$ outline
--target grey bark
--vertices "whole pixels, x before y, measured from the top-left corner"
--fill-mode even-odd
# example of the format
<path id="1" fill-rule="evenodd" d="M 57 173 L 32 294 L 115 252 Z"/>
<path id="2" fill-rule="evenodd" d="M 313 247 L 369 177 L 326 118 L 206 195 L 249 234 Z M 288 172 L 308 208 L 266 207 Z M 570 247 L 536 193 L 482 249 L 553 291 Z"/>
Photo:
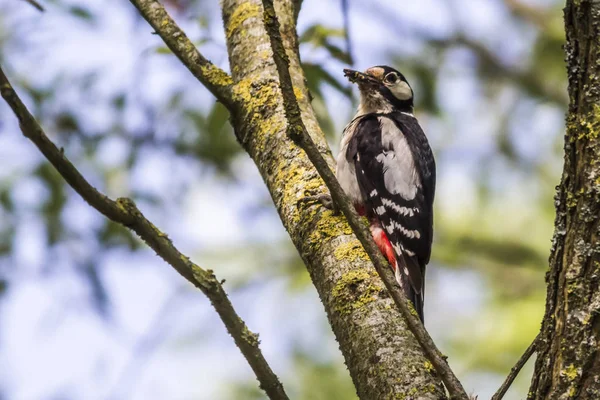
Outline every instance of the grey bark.
<path id="1" fill-rule="evenodd" d="M 323 304 L 356 388 L 360 399 L 446 399 L 443 386 L 398 312 L 358 241 L 352 233 L 344 218 L 318 206 L 305 206 L 297 202 L 304 196 L 326 192 L 325 186 L 303 151 L 292 143 L 286 135 L 286 121 L 269 39 L 264 29 L 261 0 L 222 0 L 223 16 L 233 82 L 234 108 L 232 114 L 232 123 L 239 141 L 255 162 L 269 190 L 282 221 L 306 265 Z M 331 166 L 333 161 L 310 104 L 299 59 L 295 26 L 294 0 L 276 2 L 283 40 L 291 63 L 290 70 L 303 120 L 311 136 Z"/>
<path id="2" fill-rule="evenodd" d="M 567 41 L 565 46 L 570 100 L 565 139 L 564 172 L 555 198 L 556 212 L 555 230 L 547 277 L 548 289 L 545 316 L 543 321 L 537 359 L 528 399 L 600 399 L 600 289 L 600 106 L 600 2 L 588 0 L 568 0 L 565 9 L 565 24 Z"/>

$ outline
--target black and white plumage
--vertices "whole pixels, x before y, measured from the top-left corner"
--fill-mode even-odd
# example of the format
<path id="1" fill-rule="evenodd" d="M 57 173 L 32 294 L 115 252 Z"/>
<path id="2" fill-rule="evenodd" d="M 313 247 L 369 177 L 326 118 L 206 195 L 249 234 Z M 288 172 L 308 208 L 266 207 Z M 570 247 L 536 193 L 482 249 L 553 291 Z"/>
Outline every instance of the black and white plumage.
<path id="1" fill-rule="evenodd" d="M 358 83 L 362 98 L 357 114 L 345 129 L 337 162 L 336 174 L 342 187 L 352 200 L 359 213 L 366 215 L 370 222 L 371 231 L 377 244 L 394 269 L 396 279 L 414 305 L 419 316 L 423 321 L 424 285 L 425 268 L 430 258 L 433 230 L 433 214 L 432 207 L 435 189 L 435 161 L 426 137 L 413 113 L 413 92 L 402 73 L 386 66 L 371 67 L 364 73 L 345 69 L 345 73 L 352 82 Z"/>

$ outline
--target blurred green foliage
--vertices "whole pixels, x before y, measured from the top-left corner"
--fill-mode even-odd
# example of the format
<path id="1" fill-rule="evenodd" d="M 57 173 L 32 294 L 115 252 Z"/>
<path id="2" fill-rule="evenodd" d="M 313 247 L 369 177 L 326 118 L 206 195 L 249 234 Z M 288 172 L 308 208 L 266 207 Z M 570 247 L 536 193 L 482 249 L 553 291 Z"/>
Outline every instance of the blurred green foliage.
<path id="1" fill-rule="evenodd" d="M 425 29 L 426 21 L 414 21 L 376 1 L 376 20 L 409 46 L 389 44 L 381 58 L 400 66 L 417 91 L 417 110 L 427 128 L 437 153 L 439 169 L 449 171 L 462 164 L 457 173 L 473 186 L 470 199 L 474 204 L 456 205 L 463 197 L 459 190 L 438 192 L 435 243 L 432 267 L 450 275 L 456 271 L 473 271 L 481 280 L 482 301 L 475 311 L 458 316 L 442 345 L 463 374 L 486 372 L 503 376 L 537 333 L 545 295 L 544 278 L 553 220 L 552 194 L 560 169 L 562 124 L 543 125 L 544 111 L 560 116 L 567 102 L 562 50 L 563 32 L 559 1 L 535 3 L 508 0 L 493 2 L 514 31 L 509 38 L 489 38 L 470 31 L 457 15 L 451 29 Z M 140 52 L 126 80 L 105 76 L 103 69 L 63 69 L 44 79 L 34 79 L 30 69 L 18 68 L 27 60 L 13 61 L 16 50 L 27 52 L 29 31 L 8 18 L 19 13 L 12 5 L 7 14 L 0 13 L 0 59 L 43 126 L 82 172 L 100 189 L 114 196 L 130 195 L 151 211 L 183 206 L 192 187 L 208 175 L 221 185 L 242 185 L 239 163 L 248 162 L 232 132 L 225 107 L 209 98 L 182 69 L 168 50 L 154 41 L 135 43 Z M 69 221 L 73 203 L 79 201 L 49 164 L 33 152 L 27 165 L 13 159 L 0 176 L 0 307 L 5 294 L 18 289 L 27 266 L 15 263 L 15 249 L 22 237 L 16 234 L 32 216 L 44 224 L 43 256 L 45 274 L 59 273 L 64 267 L 52 257 L 66 241 L 90 250 L 69 260 L 87 286 L 94 309 L 107 321 L 111 320 L 110 298 L 98 259 L 109 251 L 146 252 L 140 241 L 127 230 L 102 218 L 83 230 Z M 302 26 L 300 40 L 303 65 L 316 114 L 330 142 L 335 148 L 343 125 L 352 116 L 352 89 L 339 73 L 350 61 L 343 25 L 318 21 Z M 288 238 L 280 237 L 269 241 L 251 240 L 222 247 L 198 245 L 194 255 L 229 280 L 231 292 L 285 277 L 291 298 L 308 289 L 310 280 Z M 323 361 L 309 352 L 294 351 L 291 370 L 281 375 L 294 399 L 355 399 L 349 376 L 339 359 Z M 168 5 L 189 29 L 198 46 L 225 57 L 223 43 L 213 37 L 221 21 L 213 17 L 217 6 L 195 1 L 169 1 Z M 148 159 L 168 158 L 168 166 L 183 165 L 188 174 L 175 174 L 157 190 L 150 182 L 136 182 L 136 174 Z M 46 12 L 59 13 L 68 21 L 84 21 L 87 32 L 96 33 L 102 22 L 93 7 L 52 0 Z M 235 382 L 222 393 L 225 399 L 264 399 L 253 381 Z M 259 197 L 248 198 L 247 215 L 275 214 L 263 188 Z M 148 70 L 154 57 L 177 78 L 161 86 L 152 80 Z M 480 122 L 486 126 L 475 130 L 488 136 L 483 150 L 470 148 L 469 141 L 478 139 L 461 133 Z M 468 99 L 455 104 L 449 94 L 455 81 L 465 81 Z M 0 136 L 19 136 L 7 127 L 11 114 L 0 105 Z M 25 202 L 18 189 L 24 183 L 43 187 Z M 523 135 L 538 129 L 536 154 L 523 142 Z M 162 89 L 160 99 L 149 99 L 144 87 L 153 83 Z M 361 27 L 352 26 L 350 38 L 360 36 L 365 47 Z M 541 127 L 529 125 L 531 115 L 538 115 Z M 525 378 L 515 390 L 524 394 L 527 382 Z M 148 34 L 150 29 L 144 25 L 139 34 Z M 139 19 L 132 11 L 129 18 Z"/>
<path id="2" fill-rule="evenodd" d="M 295 368 L 293 376 L 287 377 L 286 382 L 286 390 L 291 397 L 300 400 L 358 400 L 354 387 L 348 380 L 346 373 L 335 363 L 323 363 L 315 362 L 311 355 L 296 353 L 293 358 Z M 224 396 L 231 399 L 236 399 L 259 400 L 265 399 L 264 393 L 254 385 L 247 383 L 243 383 L 239 385 L 233 385 Z"/>

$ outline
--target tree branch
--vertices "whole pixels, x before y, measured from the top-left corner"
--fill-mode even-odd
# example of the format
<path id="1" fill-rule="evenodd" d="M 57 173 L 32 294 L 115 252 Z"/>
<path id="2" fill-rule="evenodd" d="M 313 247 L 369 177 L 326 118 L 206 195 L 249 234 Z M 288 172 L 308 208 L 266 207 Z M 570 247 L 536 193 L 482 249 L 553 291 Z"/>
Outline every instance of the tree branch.
<path id="1" fill-rule="evenodd" d="M 232 88 L 233 82 L 230 76 L 224 71 L 213 64 L 203 56 L 189 39 L 184 32 L 169 15 L 160 2 L 156 0 L 130 0 L 147 22 L 152 26 L 168 47 L 200 82 L 209 89 L 214 96 L 227 107 L 230 108 L 233 103 L 232 96 Z"/>
<path id="2" fill-rule="evenodd" d="M 25 1 L 31 5 L 39 11 L 44 13 L 45 9 L 40 3 L 35 0 L 23 0 Z"/>
<path id="3" fill-rule="evenodd" d="M 303 0 L 293 0 L 293 4 L 294 22 L 297 24 L 298 19 L 299 15 L 303 2 Z"/>
<path id="4" fill-rule="evenodd" d="M 23 135 L 32 141 L 74 190 L 90 205 L 108 218 L 131 229 L 164 260 L 208 297 L 232 337 L 254 372 L 262 388 L 272 400 L 287 400 L 288 398 L 280 382 L 266 361 L 259 347 L 258 335 L 251 332 L 236 312 L 228 298 L 224 289 L 211 270 L 205 270 L 190 261 L 188 257 L 178 251 L 166 234 L 162 232 L 144 216 L 131 199 L 121 197 L 115 201 L 102 194 L 90 184 L 64 155 L 63 150 L 58 148 L 48 137 L 18 96 L 0 66 L 0 93 L 18 118 Z"/>
<path id="5" fill-rule="evenodd" d="M 365 224 L 363 223 L 309 134 L 302 120 L 299 105 L 297 101 L 289 71 L 289 61 L 280 32 L 280 27 L 272 0 L 262 0 L 264 11 L 264 19 L 265 27 L 271 43 L 275 63 L 277 67 L 283 99 L 285 112 L 288 122 L 287 133 L 291 140 L 304 150 L 330 191 L 332 197 L 343 213 L 352 229 L 364 248 L 389 292 L 405 319 L 409 328 L 416 338 L 434 367 L 442 379 L 452 398 L 468 400 L 466 392 L 450 368 L 445 358 L 437 348 L 402 291 L 393 278 L 391 271 L 373 240 Z"/>
<path id="6" fill-rule="evenodd" d="M 350 66 L 353 66 L 355 61 L 353 55 L 353 48 L 350 33 L 350 21 L 349 0 L 341 0 L 341 8 L 343 20 L 344 32 L 344 36 L 349 63 Z"/>
<path id="7" fill-rule="evenodd" d="M 540 339 L 540 335 L 538 335 L 529 346 L 521 357 L 517 362 L 511 369 L 509 374 L 501 386 L 496 393 L 492 396 L 491 400 L 501 400 L 504 396 L 510 387 L 522 368 L 527 362 L 532 355 L 536 350 L 537 344 Z"/>

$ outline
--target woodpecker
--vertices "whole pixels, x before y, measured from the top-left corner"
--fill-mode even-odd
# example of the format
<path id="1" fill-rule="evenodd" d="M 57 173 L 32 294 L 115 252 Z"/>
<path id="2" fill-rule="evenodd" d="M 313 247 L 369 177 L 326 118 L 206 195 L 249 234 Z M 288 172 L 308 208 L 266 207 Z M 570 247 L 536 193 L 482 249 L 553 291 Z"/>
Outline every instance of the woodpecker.
<path id="1" fill-rule="evenodd" d="M 413 104 L 413 90 L 402 73 L 388 66 L 376 66 L 368 69 L 363 73 L 345 68 L 344 75 L 353 83 L 357 83 L 360 91 L 360 102 L 357 113 L 343 131 L 340 153 L 337 158 L 336 175 L 343 189 L 353 202 L 358 213 L 368 218 L 371 232 L 377 245 L 392 267 L 397 281 L 423 321 L 425 270 L 430 258 L 433 230 L 433 204 L 435 188 L 435 161 L 428 140 L 414 115 Z"/>

